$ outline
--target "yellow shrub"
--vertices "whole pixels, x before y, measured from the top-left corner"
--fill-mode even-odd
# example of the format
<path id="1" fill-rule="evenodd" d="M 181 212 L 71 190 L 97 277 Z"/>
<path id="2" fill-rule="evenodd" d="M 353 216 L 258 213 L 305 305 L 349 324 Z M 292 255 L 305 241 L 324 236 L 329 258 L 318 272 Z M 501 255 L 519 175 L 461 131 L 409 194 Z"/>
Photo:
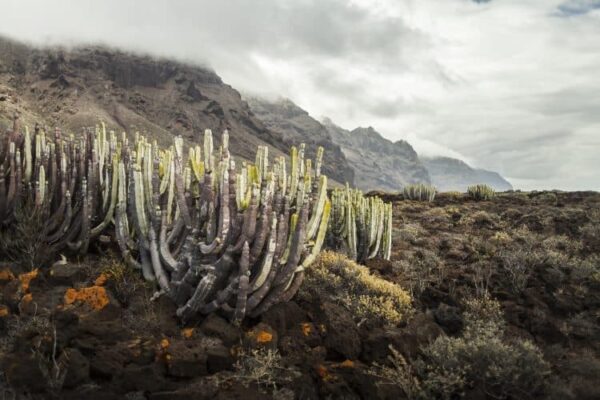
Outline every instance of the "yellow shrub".
<path id="1" fill-rule="evenodd" d="M 349 309 L 358 319 L 376 320 L 382 323 L 394 325 L 400 322 L 408 316 L 412 309 L 410 295 L 398 286 L 392 283 L 371 274 L 367 268 L 356 263 L 337 253 L 328 251 L 322 253 L 311 267 L 307 269 L 305 283 L 301 290 L 327 298 L 338 302 Z"/>

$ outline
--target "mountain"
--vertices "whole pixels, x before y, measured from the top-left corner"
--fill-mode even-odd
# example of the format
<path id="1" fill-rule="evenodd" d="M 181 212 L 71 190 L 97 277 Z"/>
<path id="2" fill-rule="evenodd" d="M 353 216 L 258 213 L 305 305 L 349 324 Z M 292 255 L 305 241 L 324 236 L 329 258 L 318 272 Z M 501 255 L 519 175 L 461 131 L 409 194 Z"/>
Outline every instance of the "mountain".
<path id="1" fill-rule="evenodd" d="M 353 184 L 364 190 L 374 189 L 396 191 L 406 184 L 432 181 L 440 188 L 463 188 L 468 184 L 484 182 L 499 188 L 510 188 L 510 184 L 493 172 L 473 169 L 456 159 L 454 163 L 442 158 L 431 159 L 424 165 L 410 144 L 404 141 L 390 142 L 372 128 L 358 128 L 350 132 L 335 125 L 330 121 L 319 122 L 288 99 L 272 102 L 251 98 L 246 102 L 237 90 L 228 85 L 213 71 L 208 68 L 95 46 L 70 49 L 32 47 L 0 36 L 0 132 L 12 128 L 14 115 L 18 115 L 18 123 L 32 127 L 36 122 L 51 128 L 58 126 L 69 132 L 77 132 L 86 126 L 93 126 L 104 120 L 109 128 L 119 131 L 138 131 L 165 145 L 172 144 L 172 135 L 180 135 L 189 143 L 198 142 L 205 129 L 212 129 L 218 145 L 223 129 L 230 130 L 230 147 L 233 155 L 253 161 L 257 145 L 270 145 L 270 156 L 287 155 L 290 146 L 305 142 L 308 157 L 313 158 L 318 145 L 325 148 L 323 171 L 335 182 Z"/>
<path id="2" fill-rule="evenodd" d="M 303 137 L 284 138 L 280 133 L 270 129 L 254 115 L 237 90 L 223 82 L 215 72 L 207 68 L 99 47 L 86 47 L 69 50 L 54 48 L 35 48 L 0 37 L 0 131 L 11 128 L 14 114 L 19 115 L 20 124 L 32 126 L 37 122 L 52 128 L 56 126 L 77 133 L 82 127 L 96 125 L 101 120 L 114 130 L 139 131 L 164 144 L 172 143 L 172 134 L 182 135 L 187 142 L 197 142 L 205 129 L 212 129 L 218 145 L 223 129 L 229 129 L 231 150 L 234 155 L 253 161 L 257 145 L 271 145 L 270 156 L 288 154 L 290 142 L 297 144 Z M 339 164 L 333 164 L 325 170 L 332 179 L 352 183 L 352 172 L 339 149 L 331 144 L 308 137 L 307 151 L 310 156 L 316 149 L 315 144 L 323 144 L 333 154 L 326 154 L 326 160 L 338 160 Z"/>
<path id="3" fill-rule="evenodd" d="M 465 191 L 468 186 L 476 184 L 483 183 L 488 185 L 499 191 L 512 190 L 512 185 L 498 173 L 481 169 L 476 169 L 471 167 L 463 161 L 457 159 L 446 157 L 433 157 L 431 158 L 423 158 L 423 161 L 429 172 L 433 184 L 439 191 Z"/>
<path id="4" fill-rule="evenodd" d="M 371 127 L 365 128 L 357 128 L 351 131 L 346 130 L 336 125 L 329 119 L 325 119 L 323 123 L 332 136 L 334 142 L 340 146 L 344 154 L 355 170 L 355 185 L 363 190 L 377 190 L 398 191 L 407 184 L 420 183 L 430 183 L 429 173 L 410 144 L 403 140 L 393 142 L 385 138 Z"/>
<path id="5" fill-rule="evenodd" d="M 314 159 L 314 153 L 319 146 L 323 146 L 325 150 L 323 165 L 323 172 L 330 177 L 336 177 L 338 182 L 355 185 L 355 166 L 347 158 L 339 145 L 334 142 L 328 129 L 312 117 L 305 111 L 288 99 L 279 99 L 275 101 L 269 101 L 255 97 L 247 97 L 246 99 L 252 111 L 265 125 L 269 129 L 280 134 L 285 143 L 297 145 L 302 142 L 306 143 L 308 157 Z"/>

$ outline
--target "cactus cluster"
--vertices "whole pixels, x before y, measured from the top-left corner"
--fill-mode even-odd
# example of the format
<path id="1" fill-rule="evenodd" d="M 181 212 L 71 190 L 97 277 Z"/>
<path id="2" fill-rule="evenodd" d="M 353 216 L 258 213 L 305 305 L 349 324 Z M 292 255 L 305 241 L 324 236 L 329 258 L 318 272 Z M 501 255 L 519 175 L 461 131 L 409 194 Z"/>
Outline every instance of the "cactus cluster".
<path id="1" fill-rule="evenodd" d="M 403 188 L 403 193 L 404 199 L 410 200 L 421 201 L 426 201 L 431 202 L 434 200 L 436 193 L 436 188 L 430 185 L 424 184 L 411 184 L 413 185 L 408 185 Z"/>
<path id="2" fill-rule="evenodd" d="M 345 189 L 336 189 L 332 191 L 331 196 L 332 208 L 327 240 L 328 247 L 338 251 L 345 252 L 348 257 L 355 261 L 362 263 L 371 258 L 378 257 L 389 260 L 391 256 L 392 236 L 392 203 L 384 203 L 379 197 L 365 197 L 360 190 L 352 189 L 347 185 Z"/>
<path id="3" fill-rule="evenodd" d="M 471 198 L 478 201 L 481 200 L 489 200 L 495 197 L 495 190 L 488 185 L 484 184 L 476 184 L 478 185 L 468 186 L 467 192 Z"/>
<path id="4" fill-rule="evenodd" d="M 178 305 L 177 315 L 185 321 L 196 315 L 221 310 L 236 324 L 245 317 L 259 315 L 276 303 L 290 299 L 297 291 L 304 277 L 304 270 L 316 257 L 325 239 L 331 206 L 327 193 L 327 177 L 320 174 L 323 150 L 319 149 L 315 163 L 304 159 L 304 145 L 292 149 L 289 171 L 284 157 L 277 157 L 270 164 L 267 147 L 259 147 L 255 163 L 242 162 L 238 169 L 228 150 L 228 132 L 224 131 L 219 149 L 214 148 L 211 130 L 205 131 L 203 146 L 194 146 L 185 151 L 183 140 L 177 137 L 170 148 L 161 148 L 137 133 L 134 138 L 107 132 L 103 124 L 77 137 L 64 137 L 58 129 L 51 140 L 42 129 L 21 133 L 16 128 L 2 140 L 0 151 L 0 229 L 10 230 L 17 206 L 32 203 L 35 212 L 47 216 L 43 240 L 56 251 L 85 254 L 93 241 L 100 237 L 117 244 L 124 261 L 132 267 L 141 270 L 146 280 L 157 282 L 157 295 L 167 295 Z"/>

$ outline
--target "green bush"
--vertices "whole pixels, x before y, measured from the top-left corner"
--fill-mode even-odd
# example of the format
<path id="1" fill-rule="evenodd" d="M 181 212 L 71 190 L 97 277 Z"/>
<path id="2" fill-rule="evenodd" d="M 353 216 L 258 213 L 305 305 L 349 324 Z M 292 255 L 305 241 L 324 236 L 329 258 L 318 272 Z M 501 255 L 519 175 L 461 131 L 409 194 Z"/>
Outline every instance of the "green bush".
<path id="1" fill-rule="evenodd" d="M 486 298 L 469 301 L 464 315 L 465 329 L 462 337 L 440 337 L 434 342 L 423 349 L 424 358 L 416 366 L 421 379 L 422 389 L 426 398 L 452 398 L 463 393 L 467 389 L 478 387 L 491 398 L 503 399 L 512 398 L 528 398 L 541 392 L 544 386 L 545 378 L 549 371 L 549 365 L 543 358 L 539 349 L 531 342 L 524 340 L 507 341 L 503 339 L 505 325 L 499 303 Z"/>

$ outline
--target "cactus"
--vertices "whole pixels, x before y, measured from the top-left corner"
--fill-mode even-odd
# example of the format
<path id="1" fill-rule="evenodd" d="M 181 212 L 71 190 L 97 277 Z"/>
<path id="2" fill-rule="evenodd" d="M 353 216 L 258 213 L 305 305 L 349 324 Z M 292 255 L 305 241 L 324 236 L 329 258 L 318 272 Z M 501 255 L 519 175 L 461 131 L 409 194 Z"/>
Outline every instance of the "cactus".
<path id="1" fill-rule="evenodd" d="M 421 201 L 425 201 L 432 202 L 434 199 L 437 191 L 434 186 L 423 184 L 411 184 L 413 185 L 408 185 L 403 188 L 404 199 L 408 200 Z"/>
<path id="2" fill-rule="evenodd" d="M 283 156 L 270 161 L 267 147 L 258 147 L 255 164 L 243 163 L 238 170 L 228 148 L 228 132 L 224 131 L 219 150 L 214 148 L 212 131 L 205 131 L 203 145 L 191 147 L 184 153 L 183 139 L 177 137 L 169 148 L 160 148 L 137 133 L 131 143 L 125 134 L 119 138 L 102 124 L 78 137 L 63 137 L 58 129 L 52 139 L 38 126 L 32 136 L 28 130 L 21 136 L 16 128 L 0 147 L 0 230 L 10 231 L 16 207 L 26 203 L 34 204 L 35 212 L 47 217 L 48 222 L 43 233 L 45 244 L 57 251 L 85 254 L 99 236 L 112 239 L 127 265 L 141 271 L 146 280 L 155 282 L 158 295 L 169 296 L 177 305 L 177 315 L 184 320 L 221 309 L 237 325 L 246 317 L 259 315 L 278 302 L 289 300 L 296 292 L 304 279 L 304 271 L 315 259 L 325 241 L 330 215 L 335 213 L 335 206 L 327 197 L 327 177 L 320 174 L 323 150 L 319 147 L 315 164 L 304 158 L 305 147 L 292 148 L 289 169 Z M 364 205 L 357 209 L 366 225 L 358 228 L 361 235 L 366 231 L 370 241 L 362 253 L 385 253 L 386 211 L 375 199 L 363 199 Z"/>
<path id="3" fill-rule="evenodd" d="M 327 235 L 327 246 L 335 250 L 345 252 L 348 257 L 363 264 L 370 258 L 378 257 L 389 260 L 391 256 L 392 230 L 392 203 L 385 203 L 377 197 L 365 197 L 360 190 L 349 189 L 348 184 L 345 189 L 336 189 L 332 192 L 330 225 Z"/>
<path id="4" fill-rule="evenodd" d="M 484 200 L 490 200 L 495 197 L 495 190 L 488 185 L 484 184 L 476 184 L 478 185 L 468 186 L 467 192 L 471 198 L 477 201 Z"/>

